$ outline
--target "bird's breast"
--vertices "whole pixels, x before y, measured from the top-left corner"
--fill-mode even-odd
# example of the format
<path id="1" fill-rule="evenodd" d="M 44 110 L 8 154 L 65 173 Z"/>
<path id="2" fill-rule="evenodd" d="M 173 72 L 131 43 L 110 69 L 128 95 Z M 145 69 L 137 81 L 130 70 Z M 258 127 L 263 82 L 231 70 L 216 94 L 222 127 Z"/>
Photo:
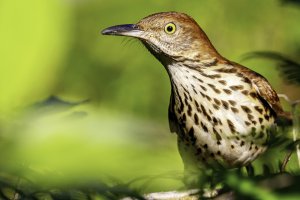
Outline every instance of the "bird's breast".
<path id="1" fill-rule="evenodd" d="M 179 125 L 181 129 L 180 137 L 195 148 L 197 152 L 206 152 L 205 154 L 213 155 L 214 160 L 226 161 L 239 164 L 251 161 L 262 151 L 263 147 L 267 140 L 270 128 L 274 122 L 274 118 L 271 112 L 259 99 L 254 88 L 248 80 L 234 73 L 222 72 L 219 67 L 207 69 L 193 69 L 182 66 L 170 66 L 169 71 L 171 78 L 174 101 L 173 109 Z"/>

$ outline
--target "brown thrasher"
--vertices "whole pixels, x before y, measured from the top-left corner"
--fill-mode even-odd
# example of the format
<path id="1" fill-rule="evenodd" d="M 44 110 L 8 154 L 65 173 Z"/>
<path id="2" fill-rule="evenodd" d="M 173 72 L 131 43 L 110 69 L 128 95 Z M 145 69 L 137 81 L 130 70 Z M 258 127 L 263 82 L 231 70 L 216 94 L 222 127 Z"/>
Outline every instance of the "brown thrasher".
<path id="1" fill-rule="evenodd" d="M 172 88 L 169 109 L 169 122 L 171 131 L 177 133 L 180 153 L 187 169 L 191 165 L 201 169 L 205 167 L 224 167 L 228 168 L 245 166 L 266 150 L 268 140 L 278 117 L 286 115 L 281 106 L 277 95 L 266 79 L 259 74 L 245 67 L 230 61 L 220 55 L 213 46 L 204 32 L 194 20 L 186 14 L 175 12 L 164 12 L 151 15 L 141 20 L 136 24 L 129 24 L 113 26 L 101 31 L 105 35 L 113 35 L 128 36 L 138 38 L 146 47 L 165 67 L 170 78 Z"/>

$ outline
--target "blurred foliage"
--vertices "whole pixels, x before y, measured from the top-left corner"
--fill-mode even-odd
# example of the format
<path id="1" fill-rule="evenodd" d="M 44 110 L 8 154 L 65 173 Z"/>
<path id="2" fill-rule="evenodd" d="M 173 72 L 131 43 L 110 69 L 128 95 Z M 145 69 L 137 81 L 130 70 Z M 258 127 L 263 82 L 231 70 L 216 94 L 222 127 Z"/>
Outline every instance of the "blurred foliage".
<path id="1" fill-rule="evenodd" d="M 281 0 L 282 2 L 287 4 L 290 3 L 295 4 L 299 6 L 300 4 L 300 0 Z"/>
<path id="2" fill-rule="evenodd" d="M 49 90 L 53 87 L 55 82 L 61 69 L 61 61 L 65 56 L 69 42 L 70 29 L 67 27 L 71 25 L 70 12 L 70 8 L 65 5 L 62 5 L 61 1 L 56 0 L 47 2 L 31 0 L 25 1 L 17 1 L 2 0 L 0 3 L 0 41 L 1 45 L 0 50 L 1 59 L 0 64 L 1 65 L 0 72 L 1 76 L 0 83 L 0 89 L 1 93 L 0 102 L 0 113 L 6 112 L 17 107 L 23 107 L 32 103 L 39 99 L 43 99 L 49 95 Z"/>
<path id="3" fill-rule="evenodd" d="M 84 194 L 92 194 L 92 199 L 97 199 L 97 194 L 110 198 L 117 198 L 122 195 L 171 190 L 184 187 L 181 181 L 183 167 L 177 150 L 176 135 L 168 133 L 167 112 L 170 90 L 169 80 L 164 68 L 145 49 L 137 40 L 112 37 L 105 37 L 99 34 L 102 29 L 115 24 L 132 23 L 154 12 L 175 10 L 188 13 L 198 21 L 220 53 L 233 61 L 241 61 L 241 55 L 248 52 L 259 51 L 282 52 L 292 58 L 299 56 L 300 32 L 299 20 L 300 16 L 299 4 L 282 4 L 283 1 L 265 0 L 239 1 L 235 0 L 221 1 L 215 0 L 165 1 L 151 0 L 112 1 L 104 0 L 28 0 L 24 1 L 0 0 L 0 92 L 0 182 L 2 194 L 12 195 L 14 190 L 32 199 L 36 191 L 49 195 L 39 199 L 49 199 L 53 194 L 57 199 L 78 198 L 87 198 Z M 300 98 L 299 88 L 287 89 L 275 68 L 267 67 L 275 65 L 273 61 L 258 59 L 253 59 L 240 62 L 265 76 L 279 93 L 283 93 Z M 281 191 L 262 191 L 257 186 L 255 181 L 236 174 L 226 182 L 228 173 L 224 172 L 224 176 L 220 176 L 228 186 L 243 194 L 251 191 L 250 198 L 255 199 L 253 194 L 258 193 L 256 199 L 288 197 Z M 273 174 L 278 172 L 278 161 L 282 162 L 287 150 L 283 147 L 271 149 L 255 163 L 255 175 L 261 174 L 266 170 Z M 297 159 L 294 153 L 286 170 L 298 178 Z M 288 135 L 287 130 L 282 133 Z M 268 164 L 268 171 L 264 164 Z M 296 183 L 291 186 L 300 186 Z"/>
<path id="4" fill-rule="evenodd" d="M 277 64 L 277 68 L 281 73 L 282 77 L 286 82 L 291 84 L 295 84 L 299 85 L 300 83 L 300 63 L 289 58 L 288 57 L 277 52 L 274 52 L 265 51 L 261 52 L 255 52 L 249 53 L 246 57 L 247 59 L 252 58 L 262 58 L 269 59 L 273 60 L 279 64 Z"/>

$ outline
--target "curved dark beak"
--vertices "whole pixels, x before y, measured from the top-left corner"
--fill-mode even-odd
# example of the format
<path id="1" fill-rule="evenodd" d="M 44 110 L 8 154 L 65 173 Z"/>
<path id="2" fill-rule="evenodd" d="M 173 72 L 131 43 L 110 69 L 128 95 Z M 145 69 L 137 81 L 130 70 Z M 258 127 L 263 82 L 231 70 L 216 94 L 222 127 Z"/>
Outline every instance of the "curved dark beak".
<path id="1" fill-rule="evenodd" d="M 138 37 L 138 39 L 141 35 L 141 34 L 143 31 L 139 29 L 139 27 L 135 24 L 124 24 L 122 25 L 118 25 L 106 28 L 107 29 L 102 30 L 101 34 L 102 33 L 104 35 L 108 35 L 125 36 Z"/>

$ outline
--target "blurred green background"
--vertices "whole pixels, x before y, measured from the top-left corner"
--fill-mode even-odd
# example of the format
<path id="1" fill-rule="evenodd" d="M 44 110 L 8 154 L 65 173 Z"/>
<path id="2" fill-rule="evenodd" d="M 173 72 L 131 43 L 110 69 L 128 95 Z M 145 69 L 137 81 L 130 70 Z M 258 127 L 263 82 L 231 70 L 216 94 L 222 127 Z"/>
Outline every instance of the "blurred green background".
<path id="1" fill-rule="evenodd" d="M 280 77 L 273 62 L 259 59 L 243 60 L 243 55 L 250 52 L 267 50 L 280 52 L 293 58 L 298 58 L 300 43 L 300 8 L 293 5 L 284 5 L 279 0 L 251 0 L 246 1 L 230 0 L 225 1 L 213 0 L 177 0 L 132 0 L 128 1 L 98 0 L 28 0 L 24 1 L 0 0 L 0 7 L 0 149 L 0 170 L 15 174 L 20 174 L 41 184 L 66 184 L 76 181 L 100 180 L 107 182 L 127 182 L 142 177 L 148 177 L 147 181 L 135 181 L 136 185 L 143 188 L 143 192 L 173 190 L 183 186 L 177 175 L 182 174 L 183 166 L 177 150 L 176 135 L 169 133 L 167 115 L 167 111 L 170 92 L 170 84 L 164 68 L 147 51 L 138 41 L 116 37 L 103 36 L 99 34 L 102 29 L 116 24 L 133 23 L 150 14 L 163 11 L 180 11 L 191 15 L 202 27 L 220 53 L 227 58 L 240 63 L 264 75 L 279 93 L 284 93 L 294 99 L 300 98 L 299 88 L 287 85 Z M 149 177 L 159 177 L 149 181 Z"/>

